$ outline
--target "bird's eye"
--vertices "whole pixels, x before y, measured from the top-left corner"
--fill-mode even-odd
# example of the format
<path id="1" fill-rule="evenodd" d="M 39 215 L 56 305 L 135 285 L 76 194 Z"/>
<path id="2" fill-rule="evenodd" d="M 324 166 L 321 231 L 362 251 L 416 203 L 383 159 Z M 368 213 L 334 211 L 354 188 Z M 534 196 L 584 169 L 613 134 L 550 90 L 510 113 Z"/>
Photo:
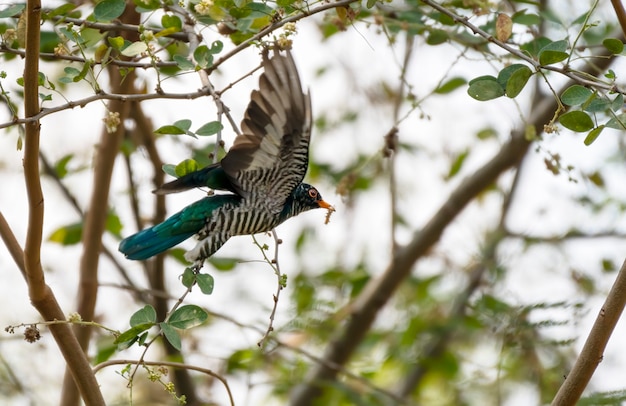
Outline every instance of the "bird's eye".
<path id="1" fill-rule="evenodd" d="M 308 192 L 309 196 L 314 199 L 317 198 L 318 193 L 317 190 L 313 189 L 310 189 Z"/>

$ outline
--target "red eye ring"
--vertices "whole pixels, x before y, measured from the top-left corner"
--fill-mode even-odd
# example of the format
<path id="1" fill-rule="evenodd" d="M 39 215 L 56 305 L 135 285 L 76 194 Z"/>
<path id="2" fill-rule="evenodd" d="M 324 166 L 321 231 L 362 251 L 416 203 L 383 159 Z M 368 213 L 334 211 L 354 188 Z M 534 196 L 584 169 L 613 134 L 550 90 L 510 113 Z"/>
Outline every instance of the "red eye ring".
<path id="1" fill-rule="evenodd" d="M 309 196 L 314 199 L 317 198 L 318 193 L 317 190 L 313 189 L 310 189 L 308 192 Z"/>

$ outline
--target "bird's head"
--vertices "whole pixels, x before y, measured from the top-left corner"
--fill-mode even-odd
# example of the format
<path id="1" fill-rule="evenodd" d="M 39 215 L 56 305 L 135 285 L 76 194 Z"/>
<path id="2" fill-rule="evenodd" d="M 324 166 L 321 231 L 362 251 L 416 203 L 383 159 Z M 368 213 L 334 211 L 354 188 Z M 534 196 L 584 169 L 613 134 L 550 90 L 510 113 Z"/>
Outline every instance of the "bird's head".
<path id="1" fill-rule="evenodd" d="M 302 183 L 295 188 L 290 197 L 286 209 L 290 212 L 284 213 L 289 217 L 297 215 L 301 213 L 312 209 L 321 208 L 332 210 L 334 210 L 331 205 L 323 200 L 321 195 L 315 187 L 305 183 Z"/>

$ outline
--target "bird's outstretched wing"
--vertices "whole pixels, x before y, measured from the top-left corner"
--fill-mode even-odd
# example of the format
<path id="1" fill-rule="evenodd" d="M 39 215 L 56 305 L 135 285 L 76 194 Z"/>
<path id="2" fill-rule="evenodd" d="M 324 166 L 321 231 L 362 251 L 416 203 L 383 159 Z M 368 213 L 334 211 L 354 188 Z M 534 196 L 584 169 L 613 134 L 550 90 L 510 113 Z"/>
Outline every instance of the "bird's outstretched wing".
<path id="1" fill-rule="evenodd" d="M 245 198 L 258 199 L 266 204 L 269 209 L 278 212 L 283 209 L 285 201 L 297 185 L 303 181 L 308 165 L 308 151 L 311 129 L 311 115 L 310 96 L 303 91 L 297 69 L 290 53 L 281 56 L 276 50 L 270 59 L 264 54 L 263 65 L 264 70 L 259 80 L 259 89 L 252 92 L 250 101 L 241 124 L 242 134 L 236 137 L 233 145 L 221 163 L 226 174 L 231 180 L 236 192 Z"/>

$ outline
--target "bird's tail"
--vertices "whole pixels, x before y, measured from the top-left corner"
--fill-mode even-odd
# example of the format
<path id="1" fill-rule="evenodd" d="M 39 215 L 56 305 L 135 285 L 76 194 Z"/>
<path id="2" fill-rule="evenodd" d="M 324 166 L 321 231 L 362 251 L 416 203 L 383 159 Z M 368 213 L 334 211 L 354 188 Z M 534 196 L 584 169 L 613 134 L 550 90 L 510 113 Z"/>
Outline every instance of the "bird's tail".
<path id="1" fill-rule="evenodd" d="M 179 233 L 172 233 L 168 231 L 170 224 L 179 220 L 172 217 L 162 223 L 134 234 L 122 240 L 119 246 L 119 251 L 123 253 L 126 257 L 132 260 L 144 260 L 161 253 L 170 248 L 180 243 L 193 235 L 195 231 Z"/>

